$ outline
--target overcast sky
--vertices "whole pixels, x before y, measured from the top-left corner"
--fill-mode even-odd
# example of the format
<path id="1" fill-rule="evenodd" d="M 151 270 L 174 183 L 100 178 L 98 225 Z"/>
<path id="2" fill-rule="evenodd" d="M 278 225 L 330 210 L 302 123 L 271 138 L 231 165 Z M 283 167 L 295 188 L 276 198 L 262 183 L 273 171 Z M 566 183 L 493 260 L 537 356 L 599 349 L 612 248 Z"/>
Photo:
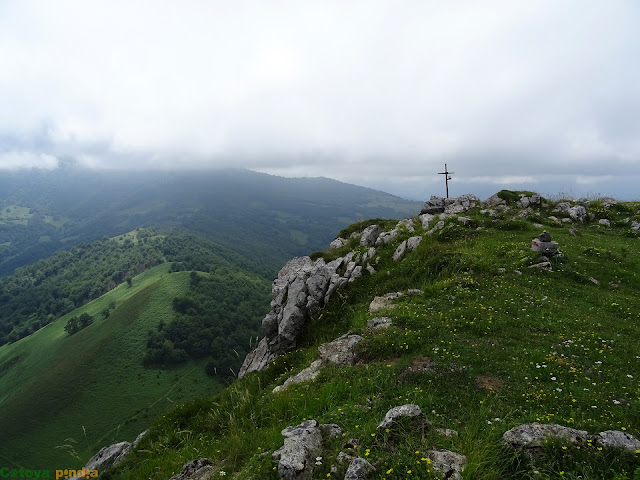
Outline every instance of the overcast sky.
<path id="1" fill-rule="evenodd" d="M 542 193 L 597 194 L 640 199 L 640 25 L 640 1 L 533 0 L 379 1 L 320 0 L 288 1 L 0 0 L 0 168 L 54 168 L 63 160 L 98 168 L 159 168 L 236 166 L 287 176 L 325 176 L 418 199 L 444 194 L 443 163 L 453 172 L 451 195 L 472 192 L 484 197 L 502 188 L 535 190 Z"/>

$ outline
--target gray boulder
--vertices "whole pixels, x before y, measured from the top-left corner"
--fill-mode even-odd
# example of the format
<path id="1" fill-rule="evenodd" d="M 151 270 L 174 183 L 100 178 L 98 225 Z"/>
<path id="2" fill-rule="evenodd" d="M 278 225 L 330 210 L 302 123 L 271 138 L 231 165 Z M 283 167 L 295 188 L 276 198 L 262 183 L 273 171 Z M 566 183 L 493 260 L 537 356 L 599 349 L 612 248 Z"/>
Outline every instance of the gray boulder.
<path id="1" fill-rule="evenodd" d="M 272 353 L 269 348 L 267 338 L 265 337 L 259 342 L 258 347 L 249 353 L 246 357 L 238 373 L 238 378 L 243 378 L 247 373 L 255 371 L 261 371 L 267 368 L 272 361 L 277 357 L 277 354 Z"/>
<path id="2" fill-rule="evenodd" d="M 378 237 L 380 233 L 380 227 L 377 225 L 372 225 L 367 227 L 366 227 L 361 236 L 360 240 L 360 244 L 364 246 L 374 246 Z"/>
<path id="3" fill-rule="evenodd" d="M 437 222 L 432 229 L 426 232 L 427 235 L 431 235 L 437 231 L 442 229 L 443 227 L 444 229 L 445 222 L 442 220 L 441 220 Z"/>
<path id="4" fill-rule="evenodd" d="M 394 307 L 393 303 L 392 305 L 393 300 L 403 297 L 405 295 L 401 292 L 392 292 L 394 293 L 389 293 L 382 296 L 376 296 L 370 304 L 369 309 L 369 313 L 374 313 L 385 310 L 390 309 Z"/>
<path id="5" fill-rule="evenodd" d="M 367 321 L 367 329 L 372 332 L 390 327 L 392 323 L 392 319 L 389 317 L 376 317 Z"/>
<path id="6" fill-rule="evenodd" d="M 115 466 L 122 461 L 132 448 L 132 443 L 124 441 L 126 442 L 120 442 L 103 448 L 86 463 L 85 470 L 98 470 L 98 472 L 102 472 Z"/>
<path id="7" fill-rule="evenodd" d="M 599 222 L 597 222 L 601 225 L 605 225 L 603 226 L 610 227 L 611 225 L 610 220 L 606 219 L 599 219 Z"/>
<path id="8" fill-rule="evenodd" d="M 640 222 L 634 221 L 632 221 L 630 229 L 636 231 L 640 230 Z"/>
<path id="9" fill-rule="evenodd" d="M 414 232 L 414 224 L 413 219 L 405 219 L 398 222 L 395 228 L 398 230 L 404 229 L 411 233 Z"/>
<path id="10" fill-rule="evenodd" d="M 345 365 L 355 365 L 359 357 L 358 345 L 366 340 L 362 336 L 346 334 L 331 342 L 320 345 L 318 349 L 321 361 L 325 364 L 329 364 L 338 366 Z"/>
<path id="11" fill-rule="evenodd" d="M 431 196 L 430 200 L 425 203 L 422 208 L 420 214 L 434 214 L 443 213 L 445 208 L 445 198 L 436 196 Z"/>
<path id="12" fill-rule="evenodd" d="M 440 473 L 443 479 L 450 479 L 461 480 L 463 471 L 467 462 L 466 456 L 448 450 L 440 449 L 433 449 L 427 453 L 428 459 L 430 457 L 433 470 Z"/>
<path id="13" fill-rule="evenodd" d="M 435 217 L 435 215 L 426 213 L 419 216 L 419 219 L 423 228 L 426 229 L 430 226 L 429 225 Z"/>
<path id="14" fill-rule="evenodd" d="M 316 457 L 320 455 L 322 444 L 322 433 L 316 420 L 307 420 L 294 427 L 288 427 L 282 430 L 282 435 L 285 437 L 283 446 L 272 454 L 273 461 L 279 461 L 277 469 L 280 480 L 305 480 L 311 478 Z"/>
<path id="15" fill-rule="evenodd" d="M 316 360 L 308 367 L 297 374 L 288 378 L 281 386 L 277 386 L 273 389 L 273 393 L 277 393 L 286 390 L 290 385 L 295 384 L 301 383 L 313 380 L 317 377 L 320 372 L 321 368 L 324 366 L 324 362 L 321 360 Z"/>
<path id="16" fill-rule="evenodd" d="M 392 256 L 393 261 L 399 261 L 403 258 L 406 253 L 407 247 L 407 241 L 405 240 L 397 247 Z"/>
<path id="17" fill-rule="evenodd" d="M 600 446 L 608 448 L 616 448 L 628 450 L 632 453 L 637 453 L 640 449 L 640 440 L 625 432 L 612 430 L 604 431 L 598 434 L 596 441 Z"/>
<path id="18" fill-rule="evenodd" d="M 495 194 L 483 201 L 482 204 L 488 207 L 501 206 L 506 206 L 506 202 L 505 200 L 500 198 L 497 194 Z"/>
<path id="19" fill-rule="evenodd" d="M 571 203 L 567 202 L 561 202 L 557 204 L 553 211 L 556 212 L 562 212 L 569 211 L 569 210 L 571 207 Z"/>
<path id="20" fill-rule="evenodd" d="M 553 271 L 552 265 L 549 261 L 545 261 L 537 264 L 531 265 L 530 264 L 529 268 L 536 269 L 538 269 L 550 272 Z"/>
<path id="21" fill-rule="evenodd" d="M 577 205 L 572 207 L 568 210 L 570 216 L 573 220 L 577 220 L 581 222 L 584 222 L 587 217 L 587 211 L 585 207 L 581 205 Z"/>
<path id="22" fill-rule="evenodd" d="M 375 468 L 367 460 L 358 457 L 352 459 L 347 470 L 345 474 L 344 480 L 363 480 L 369 477 L 369 475 L 375 471 Z"/>
<path id="23" fill-rule="evenodd" d="M 334 249 L 343 247 L 347 242 L 347 240 L 340 237 L 338 237 L 331 242 L 329 246 L 330 249 Z"/>
<path id="24" fill-rule="evenodd" d="M 407 404 L 389 409 L 382 422 L 378 425 L 377 429 L 383 429 L 390 428 L 403 419 L 409 419 L 411 424 L 415 426 L 430 425 L 430 423 L 426 421 L 419 406 L 414 404 Z"/>
<path id="25" fill-rule="evenodd" d="M 206 458 L 201 458 L 187 462 L 182 468 L 181 472 L 171 477 L 170 480 L 209 480 L 213 477 L 215 470 L 211 461 Z"/>
<path id="26" fill-rule="evenodd" d="M 562 426 L 557 424 L 542 424 L 535 422 L 518 426 L 511 429 L 504 433 L 502 441 L 504 445 L 516 449 L 522 449 L 528 455 L 533 458 L 539 455 L 545 442 L 553 438 L 562 440 L 575 445 L 586 445 L 589 441 L 593 442 L 596 438 L 585 431 Z"/>

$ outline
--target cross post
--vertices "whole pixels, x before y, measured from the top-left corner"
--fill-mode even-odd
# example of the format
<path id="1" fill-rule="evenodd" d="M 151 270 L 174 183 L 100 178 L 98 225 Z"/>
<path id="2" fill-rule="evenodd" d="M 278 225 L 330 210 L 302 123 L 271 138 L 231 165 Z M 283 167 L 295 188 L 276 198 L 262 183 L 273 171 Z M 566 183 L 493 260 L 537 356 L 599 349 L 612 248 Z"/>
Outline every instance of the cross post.
<path id="1" fill-rule="evenodd" d="M 455 173 L 453 172 L 449 172 L 447 169 L 447 165 L 445 162 L 445 171 L 443 172 L 439 172 L 439 174 L 441 174 L 445 175 L 446 191 L 446 197 L 448 200 L 449 196 L 448 185 L 448 181 L 452 179 L 449 175 L 451 175 Z"/>

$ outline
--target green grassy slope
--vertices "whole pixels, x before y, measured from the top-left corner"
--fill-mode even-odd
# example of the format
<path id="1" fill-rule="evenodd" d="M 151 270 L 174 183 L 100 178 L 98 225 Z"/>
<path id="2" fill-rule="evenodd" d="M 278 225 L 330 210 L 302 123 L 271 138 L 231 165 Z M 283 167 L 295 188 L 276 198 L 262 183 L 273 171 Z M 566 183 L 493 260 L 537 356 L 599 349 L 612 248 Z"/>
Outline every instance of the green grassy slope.
<path id="1" fill-rule="evenodd" d="M 89 456 L 102 446 L 116 441 L 131 440 L 149 425 L 153 419 L 175 404 L 200 396 L 209 396 L 222 388 L 218 382 L 205 374 L 202 362 L 191 362 L 166 370 L 145 369 L 141 363 L 149 329 L 154 329 L 161 319 L 168 323 L 175 315 L 171 307 L 172 297 L 185 293 L 189 287 L 189 272 L 168 273 L 169 264 L 161 264 L 134 278 L 131 289 L 124 283 L 100 298 L 55 321 L 32 335 L 13 344 L 0 347 L 0 458 L 1 464 L 50 469 L 83 465 Z M 70 337 L 63 330 L 68 318 L 84 312 L 94 315 L 95 322 Z M 103 319 L 99 313 L 113 301 L 118 305 L 108 318 Z"/>
<path id="2" fill-rule="evenodd" d="M 597 213 L 612 219 L 612 228 L 554 223 L 547 219 L 548 210 L 525 220 L 504 218 L 498 221 L 476 210 L 465 214 L 474 220 L 465 227 L 452 218 L 441 233 L 424 237 L 418 248 L 399 263 L 390 258 L 402 237 L 377 252 L 381 258 L 374 275 L 366 274 L 333 299 L 320 318 L 313 321 L 300 349 L 278 358 L 268 370 L 245 377 L 210 400 L 199 400 L 178 407 L 155 423 L 149 435 L 119 468 L 103 476 L 112 479 L 165 479 L 179 471 L 184 463 L 197 457 L 210 457 L 217 471 L 242 479 L 278 479 L 271 453 L 282 445 L 281 429 L 310 418 L 342 426 L 343 438 L 327 444 L 313 478 L 344 478 L 344 465 L 334 474 L 329 469 L 346 439 L 356 438 L 358 447 L 350 452 L 377 463 L 372 479 L 435 478 L 424 454 L 435 446 L 467 455 L 466 479 L 637 479 L 640 474 L 640 455 L 585 446 L 547 448 L 540 463 L 534 465 L 501 446 L 501 437 L 506 430 L 528 421 L 553 422 L 595 433 L 608 429 L 625 430 L 640 439 L 640 270 L 640 238 L 621 218 L 640 219 L 640 204 L 625 205 L 622 210 Z M 364 361 L 354 367 L 326 368 L 315 381 L 291 387 L 274 395 L 273 388 L 317 359 L 317 346 L 347 332 L 360 333 L 368 340 L 363 351 Z M 405 429 L 400 436 L 375 430 L 388 408 L 407 403 L 417 403 L 434 426 L 457 430 L 458 436 L 447 438 L 430 431 Z M 424 290 L 421 295 L 401 298 L 396 307 L 384 313 L 393 319 L 393 327 L 375 334 L 365 330 L 366 320 L 379 315 L 367 311 L 373 296 L 416 288 Z M 530 249 L 531 239 L 543 230 L 532 223 L 542 222 L 566 256 L 552 259 L 553 273 L 529 268 L 540 260 Z"/>

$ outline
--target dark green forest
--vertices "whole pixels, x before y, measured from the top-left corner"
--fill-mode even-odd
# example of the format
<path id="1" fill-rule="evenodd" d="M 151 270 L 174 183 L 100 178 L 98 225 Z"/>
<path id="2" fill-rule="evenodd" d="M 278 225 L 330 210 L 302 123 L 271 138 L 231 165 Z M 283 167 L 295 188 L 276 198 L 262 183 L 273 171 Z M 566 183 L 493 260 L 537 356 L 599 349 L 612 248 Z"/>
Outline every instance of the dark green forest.
<path id="1" fill-rule="evenodd" d="M 203 274 L 192 271 L 190 277 L 191 288 L 188 295 L 173 298 L 173 308 L 179 316 L 169 324 L 159 323 L 156 331 L 150 331 L 143 361 L 144 365 L 166 366 L 192 359 L 212 357 L 207 366 L 207 373 L 232 378 L 250 349 L 249 338 L 257 338 L 260 334 L 260 319 L 268 307 L 270 290 L 270 282 L 257 276 L 226 268 L 216 268 L 209 274 Z"/>

